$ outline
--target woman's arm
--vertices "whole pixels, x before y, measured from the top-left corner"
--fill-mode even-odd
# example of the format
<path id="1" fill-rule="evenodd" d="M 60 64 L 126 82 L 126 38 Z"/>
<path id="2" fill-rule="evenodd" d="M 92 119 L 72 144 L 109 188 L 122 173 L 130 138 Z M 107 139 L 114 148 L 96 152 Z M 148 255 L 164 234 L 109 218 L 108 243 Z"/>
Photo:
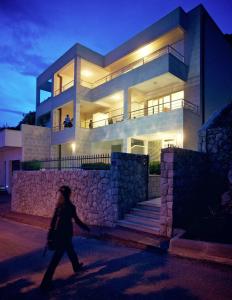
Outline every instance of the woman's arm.
<path id="1" fill-rule="evenodd" d="M 74 205 L 73 212 L 73 217 L 75 221 L 75 223 L 83 229 L 89 232 L 90 230 L 88 226 L 81 221 L 77 215 L 75 206 Z"/>

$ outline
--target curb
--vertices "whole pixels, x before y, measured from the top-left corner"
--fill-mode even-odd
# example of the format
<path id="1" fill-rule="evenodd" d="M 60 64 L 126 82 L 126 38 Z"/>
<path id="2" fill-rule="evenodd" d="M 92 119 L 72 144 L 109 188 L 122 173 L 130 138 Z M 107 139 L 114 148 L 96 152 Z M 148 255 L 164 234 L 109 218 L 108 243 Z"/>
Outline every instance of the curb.
<path id="1" fill-rule="evenodd" d="M 170 254 L 188 258 L 196 259 L 206 261 L 219 263 L 227 265 L 232 266 L 232 244 L 223 244 L 208 242 L 192 240 L 181 238 L 185 232 L 182 231 L 170 240 L 169 252 Z"/>

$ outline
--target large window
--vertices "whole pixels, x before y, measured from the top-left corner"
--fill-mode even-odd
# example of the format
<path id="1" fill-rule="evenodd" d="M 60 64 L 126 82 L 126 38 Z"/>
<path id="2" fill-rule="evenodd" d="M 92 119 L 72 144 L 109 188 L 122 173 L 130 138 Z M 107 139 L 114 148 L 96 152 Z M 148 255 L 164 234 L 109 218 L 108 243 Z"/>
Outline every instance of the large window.
<path id="1" fill-rule="evenodd" d="M 167 95 L 157 98 L 148 100 L 148 115 L 156 114 L 157 113 L 162 112 L 166 112 L 171 110 L 176 109 L 183 107 L 184 95 L 184 90 Z"/>

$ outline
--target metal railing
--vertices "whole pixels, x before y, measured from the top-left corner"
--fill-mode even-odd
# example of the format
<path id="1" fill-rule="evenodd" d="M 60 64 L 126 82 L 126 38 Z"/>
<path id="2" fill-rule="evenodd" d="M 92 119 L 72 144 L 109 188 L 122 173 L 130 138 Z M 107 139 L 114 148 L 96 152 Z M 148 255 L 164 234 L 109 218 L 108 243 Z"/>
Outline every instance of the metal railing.
<path id="1" fill-rule="evenodd" d="M 74 80 L 73 80 L 69 82 L 64 85 L 60 88 L 54 91 L 54 96 L 56 96 L 68 89 L 72 87 L 74 84 Z"/>
<path id="2" fill-rule="evenodd" d="M 98 86 L 111 80 L 138 67 L 139 67 L 147 63 L 164 55 L 169 53 L 173 55 L 181 61 L 184 62 L 184 56 L 174 48 L 170 45 L 168 45 L 134 62 L 102 78 L 94 82 L 88 82 L 84 80 L 81 79 L 80 84 L 84 86 L 89 88 L 93 88 Z"/>
<path id="3" fill-rule="evenodd" d="M 67 126 L 63 124 L 62 124 L 52 127 L 52 131 L 55 132 L 57 132 L 72 128 L 74 127 L 73 124 L 71 123 L 69 124 L 72 124 L 72 126 L 70 125 L 71 126 Z"/>
<path id="4" fill-rule="evenodd" d="M 111 155 L 109 154 L 97 154 L 95 155 L 89 155 L 73 156 L 69 156 L 58 158 L 49 159 L 43 160 L 25 161 L 21 162 L 20 166 L 20 170 L 30 171 L 32 170 L 37 171 L 35 170 L 54 169 L 62 170 L 69 169 L 74 169 L 97 170 L 107 170 L 110 168 L 111 162 Z"/>
<path id="5" fill-rule="evenodd" d="M 152 115 L 161 113 L 162 112 L 167 112 L 181 108 L 189 109 L 198 114 L 199 112 L 199 107 L 196 105 L 184 99 L 178 99 L 176 100 L 162 103 L 155 105 L 132 111 L 129 114 L 129 118 L 132 119 L 138 118 L 140 117 Z"/>
<path id="6" fill-rule="evenodd" d="M 121 115 L 114 116 L 100 120 L 92 122 L 90 121 L 81 121 L 81 128 L 87 128 L 91 129 L 94 128 L 101 127 L 118 123 L 123 121 L 124 116 L 123 114 L 119 114 Z"/>

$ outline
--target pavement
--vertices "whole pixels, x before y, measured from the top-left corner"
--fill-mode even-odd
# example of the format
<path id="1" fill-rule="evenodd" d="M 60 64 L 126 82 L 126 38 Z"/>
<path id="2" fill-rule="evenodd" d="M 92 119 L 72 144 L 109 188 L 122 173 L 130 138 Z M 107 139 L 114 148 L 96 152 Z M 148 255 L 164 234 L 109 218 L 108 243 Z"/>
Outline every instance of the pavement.
<path id="1" fill-rule="evenodd" d="M 36 227 L 16 222 L 8 219 L 0 218 L 0 300 L 41 299 L 78 299 L 113 300 L 128 299 L 187 300 L 223 300 L 232 300 L 232 267 L 181 258 L 164 254 L 154 253 L 117 245 L 104 241 L 82 237 L 74 237 L 74 245 L 80 259 L 85 265 L 83 272 L 77 275 L 73 274 L 71 265 L 65 255 L 55 273 L 53 290 L 46 294 L 41 293 L 38 287 L 51 257 L 51 251 L 44 257 L 42 256 L 44 244 L 46 237 L 46 229 Z"/>

